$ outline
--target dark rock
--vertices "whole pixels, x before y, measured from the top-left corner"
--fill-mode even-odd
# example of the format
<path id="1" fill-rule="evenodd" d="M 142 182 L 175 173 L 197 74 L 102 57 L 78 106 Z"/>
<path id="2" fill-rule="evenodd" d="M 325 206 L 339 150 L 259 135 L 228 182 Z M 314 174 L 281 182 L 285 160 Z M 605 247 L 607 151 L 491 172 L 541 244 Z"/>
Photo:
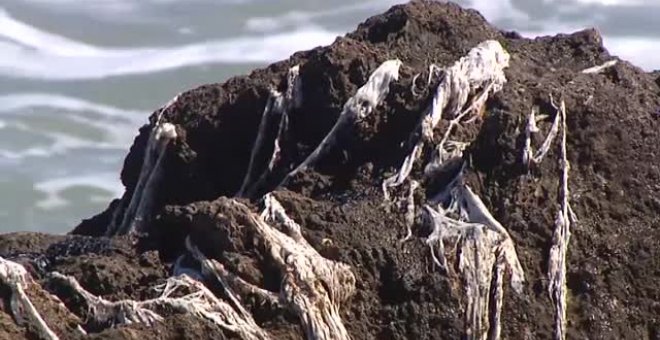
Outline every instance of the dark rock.
<path id="1" fill-rule="evenodd" d="M 350 335 L 356 339 L 379 338 L 457 339 L 463 335 L 463 293 L 459 279 L 440 272 L 432 263 L 427 245 L 419 237 L 401 245 L 405 229 L 403 215 L 383 208 L 380 186 L 384 175 L 400 165 L 406 151 L 403 145 L 433 95 L 432 86 L 417 97 L 410 90 L 415 74 L 426 79 L 429 64 L 450 65 L 483 40 L 497 39 L 512 56 L 505 87 L 489 100 L 483 121 L 457 130 L 456 138 L 474 140 L 468 151 L 474 171 L 467 178 L 494 215 L 510 231 L 527 277 L 523 294 L 517 295 L 507 288 L 502 313 L 502 339 L 552 338 L 554 307 L 547 293 L 547 260 L 557 208 L 558 150 L 553 147 L 542 163 L 529 174 L 520 165 L 522 131 L 532 107 L 553 115 L 548 95 L 565 99 L 568 114 L 568 156 L 572 166 L 570 184 L 574 209 L 580 220 L 573 227 L 568 257 L 568 338 L 603 338 L 644 339 L 657 337 L 659 327 L 660 263 L 660 218 L 657 212 L 660 121 L 648 115 L 660 107 L 657 78 L 623 61 L 600 74 L 583 74 L 579 71 L 612 59 L 595 30 L 529 39 L 491 27 L 477 12 L 449 3 L 414 1 L 369 19 L 332 45 L 294 54 L 291 58 L 219 84 L 207 85 L 185 92 L 163 117 L 176 125 L 182 137 L 169 149 L 163 178 L 155 202 L 154 219 L 145 247 L 136 249 L 132 240 L 118 238 L 119 247 L 81 237 L 60 253 L 54 268 L 77 277 L 87 289 L 109 298 L 147 298 L 150 287 L 166 278 L 170 264 L 184 251 L 183 239 L 190 235 L 208 256 L 218 260 L 245 280 L 274 291 L 280 286 L 257 241 L 245 230 L 244 212 L 228 210 L 226 202 L 240 187 L 270 87 L 283 89 L 288 68 L 299 63 L 303 87 L 303 105 L 291 114 L 292 138 L 285 151 L 289 169 L 304 159 L 332 127 L 347 100 L 381 62 L 394 57 L 404 62 L 399 81 L 391 85 L 390 94 L 369 120 L 350 133 L 312 170 L 305 171 L 274 193 L 292 218 L 303 226 L 303 234 L 323 255 L 349 264 L 357 278 L 357 292 L 341 311 Z M 217 338 L 223 333 L 205 320 L 187 317 L 169 318 L 156 328 L 134 325 L 97 331 L 96 337 L 115 338 L 164 337 Z M 296 318 L 258 303 L 247 303 L 260 322 L 276 338 L 299 338 L 303 336 Z M 0 236 L 0 254 L 43 253 L 63 238 L 35 234 L 22 237 Z M 135 188 L 150 128 L 142 127 L 126 158 L 122 174 L 127 200 Z M 113 203 L 101 214 L 83 223 L 72 233 L 93 236 L 103 235 L 118 203 Z M 81 316 L 87 313 L 64 295 L 64 302 Z M 263 191 L 271 191 L 279 181 L 272 180 Z M 546 133 L 551 123 L 544 121 L 538 125 Z M 45 319 L 57 323 L 58 315 L 45 315 Z M 263 170 L 266 159 L 257 165 Z"/>

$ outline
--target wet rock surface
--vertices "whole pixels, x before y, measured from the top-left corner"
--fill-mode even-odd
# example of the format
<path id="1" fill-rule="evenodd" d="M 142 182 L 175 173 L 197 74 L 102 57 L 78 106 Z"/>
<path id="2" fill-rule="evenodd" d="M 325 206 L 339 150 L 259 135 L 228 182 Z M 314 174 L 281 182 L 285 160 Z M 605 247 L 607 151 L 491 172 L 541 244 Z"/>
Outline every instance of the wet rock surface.
<path id="1" fill-rule="evenodd" d="M 188 236 L 205 255 L 250 284 L 279 295 L 282 273 L 268 253 L 267 244 L 253 230 L 245 209 L 231 209 L 234 199 L 259 214 L 262 195 L 272 191 L 287 213 L 300 226 L 304 239 L 324 258 L 349 265 L 356 280 L 355 291 L 338 310 L 348 333 L 353 339 L 455 339 L 465 337 L 465 292 L 456 267 L 442 272 L 434 263 L 425 240 L 431 230 L 416 217 L 411 240 L 401 243 L 407 228 L 403 210 L 385 202 L 381 188 L 382 180 L 397 170 L 407 153 L 405 142 L 433 97 L 438 81 L 434 76 L 428 85 L 429 65 L 449 66 L 484 40 L 497 40 L 511 56 L 504 87 L 488 99 L 483 114 L 473 123 L 459 126 L 451 138 L 470 143 L 463 156 L 471 162 L 465 179 L 512 238 L 527 279 L 521 295 L 506 286 L 501 318 L 503 339 L 552 339 L 555 309 L 548 292 L 548 259 L 559 201 L 559 146 L 552 146 L 544 161 L 527 170 L 521 161 L 527 117 L 533 108 L 548 117 L 537 122 L 542 133 L 548 133 L 554 113 L 549 96 L 564 100 L 567 110 L 567 141 L 572 207 L 579 220 L 574 224 L 567 257 L 567 339 L 657 339 L 660 335 L 660 129 L 660 85 L 657 77 L 623 61 L 594 75 L 580 72 L 613 59 L 603 47 L 600 35 L 594 30 L 528 40 L 489 25 L 477 12 L 451 4 L 415 1 L 369 19 L 333 45 L 296 53 L 289 59 L 220 84 L 209 84 L 183 93 L 162 112 L 162 119 L 176 125 L 178 139 L 167 148 L 147 230 L 137 235 L 103 237 L 114 216 L 122 213 L 136 188 L 152 124 L 141 127 L 120 174 L 127 193 L 100 214 L 84 221 L 66 236 L 25 233 L 0 235 L 0 257 L 25 265 L 35 283 L 26 291 L 50 328 L 62 338 L 134 339 L 145 338 L 169 339 L 234 338 L 239 336 L 200 316 L 171 312 L 155 325 L 114 325 L 90 323 L 89 308 L 68 289 L 49 280 L 48 273 L 54 271 L 75 277 L 87 291 L 111 301 L 155 299 L 159 294 L 152 288 L 165 282 L 186 250 L 185 240 Z M 286 91 L 288 69 L 300 64 L 302 105 L 289 112 L 289 136 L 281 145 L 281 165 L 253 197 L 233 199 L 243 180 L 270 90 Z M 346 102 L 382 62 L 396 57 L 403 62 L 398 80 L 391 83 L 388 96 L 369 116 L 343 131 L 334 147 L 312 168 L 297 175 L 283 187 L 277 187 L 283 176 L 302 162 L 332 128 Z M 285 305 L 268 303 L 257 294 L 240 294 L 240 299 L 258 325 L 274 339 L 298 339 L 306 337 L 297 314 Z M 35 338 L 32 323 L 16 323 L 10 312 L 9 291 L 1 285 L 0 332 L 3 338 Z M 268 126 L 270 140 L 255 166 L 266 170 L 277 125 Z M 419 205 L 434 182 L 424 182 L 414 198 Z M 222 299 L 222 290 L 207 278 L 206 283 Z M 450 123 L 443 119 L 435 129 L 443 132 Z M 417 162 L 411 175 L 420 176 L 423 166 Z M 150 119 L 156 122 L 160 109 Z"/>

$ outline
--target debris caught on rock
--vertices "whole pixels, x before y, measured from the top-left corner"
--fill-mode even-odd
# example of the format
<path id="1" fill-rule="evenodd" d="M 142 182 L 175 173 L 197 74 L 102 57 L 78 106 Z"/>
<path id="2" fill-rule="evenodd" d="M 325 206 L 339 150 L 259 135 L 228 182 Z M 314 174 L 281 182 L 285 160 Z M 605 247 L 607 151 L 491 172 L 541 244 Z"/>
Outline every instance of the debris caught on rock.
<path id="1" fill-rule="evenodd" d="M 548 275 L 550 282 L 548 289 L 556 308 L 555 327 L 555 339 L 562 340 L 566 338 L 567 312 L 567 293 L 566 280 L 568 267 L 567 262 L 567 255 L 569 242 L 571 235 L 571 228 L 572 224 L 576 223 L 577 219 L 571 208 L 569 186 L 569 176 L 570 166 L 567 156 L 567 147 L 566 108 L 563 100 L 558 108 L 557 114 L 560 118 L 561 123 L 560 134 L 560 158 L 559 160 L 561 172 L 559 191 L 559 210 L 555 222 L 555 228 L 548 263 Z"/>
<path id="2" fill-rule="evenodd" d="M 614 59 L 606 62 L 601 65 L 594 66 L 583 70 L 582 71 L 583 74 L 595 74 L 603 72 L 605 70 L 614 66 L 618 63 L 618 60 Z"/>
<path id="3" fill-rule="evenodd" d="M 383 191 L 387 200 L 390 196 L 388 190 L 393 187 L 401 185 L 409 175 L 425 144 L 433 143 L 436 151 L 437 161 L 441 163 L 445 160 L 445 150 L 444 146 L 453 130 L 468 114 L 477 115 L 485 103 L 489 95 L 500 90 L 506 81 L 504 70 L 509 64 L 510 56 L 497 41 L 489 40 L 481 43 L 450 67 L 438 71 L 441 75 L 441 81 L 436 90 L 431 106 L 427 108 L 418 125 L 411 135 L 408 144 L 412 149 L 403 162 L 397 174 L 383 181 Z M 443 116 L 451 119 L 449 126 L 438 143 L 434 142 L 434 130 Z M 471 94 L 473 96 L 472 101 L 465 107 Z"/>
<path id="4" fill-rule="evenodd" d="M 444 202 L 434 207 L 424 205 L 423 215 L 432 227 L 432 232 L 426 240 L 431 249 L 431 255 L 438 266 L 448 273 L 449 268 L 445 255 L 445 242 L 452 241 L 458 269 L 462 275 L 467 297 L 467 306 L 465 312 L 466 334 L 469 339 L 500 339 L 500 319 L 503 294 L 503 273 L 508 272 L 511 276 L 511 285 L 518 294 L 522 293 L 525 276 L 517 255 L 514 244 L 507 230 L 495 219 L 482 202 L 463 181 L 459 172 L 458 178 L 450 183 L 450 187 L 445 189 L 452 193 L 448 202 Z M 493 308 L 492 303 L 497 304 Z"/>
<path id="5" fill-rule="evenodd" d="M 163 284 L 153 288 L 161 293 L 158 298 L 141 301 L 130 300 L 110 301 L 94 295 L 82 287 L 75 278 L 56 272 L 50 274 L 51 280 L 66 286 L 80 296 L 89 309 L 90 317 L 98 324 L 108 324 L 113 327 L 134 324 L 143 324 L 152 326 L 164 320 L 163 315 L 172 311 L 190 314 L 208 319 L 218 326 L 245 339 L 254 340 L 260 340 L 269 338 L 251 319 L 239 314 L 224 301 L 216 297 L 203 283 L 196 281 L 185 275 L 171 277 Z M 193 291 L 180 296 L 179 292 L 188 290 Z"/>
<path id="6" fill-rule="evenodd" d="M 10 290 L 9 304 L 11 313 L 14 318 L 19 324 L 23 324 L 26 319 L 33 323 L 37 329 L 37 333 L 41 339 L 55 340 L 59 338 L 49 327 L 30 300 L 25 291 L 31 279 L 27 271 L 22 265 L 5 259 L 0 256 L 0 284 L 7 286 Z"/>
<path id="7" fill-rule="evenodd" d="M 292 109 L 300 107 L 302 100 L 301 88 L 302 84 L 299 74 L 300 65 L 296 65 L 289 70 L 287 77 L 287 88 L 284 95 L 272 89 L 263 113 L 257 136 L 251 152 L 250 159 L 244 180 L 236 196 L 241 197 L 251 194 L 262 185 L 271 170 L 272 171 L 278 161 L 280 149 L 281 140 L 288 131 L 289 114 Z M 263 146 L 266 127 L 270 124 L 270 119 L 275 117 L 279 117 L 279 126 L 277 136 L 274 141 L 273 152 L 267 164 L 267 166 L 257 178 L 256 184 L 254 181 L 257 169 L 255 169 L 257 155 Z"/>
<path id="8" fill-rule="evenodd" d="M 284 186 L 294 176 L 312 166 L 336 143 L 337 134 L 348 124 L 366 118 L 385 98 L 389 92 L 390 83 L 399 79 L 399 69 L 403 63 L 397 59 L 384 61 L 370 76 L 366 83 L 357 90 L 356 94 L 347 100 L 337 121 L 330 131 L 311 154 L 282 180 L 279 186 Z"/>
<path id="9" fill-rule="evenodd" d="M 283 275 L 281 293 L 282 299 L 298 314 L 308 339 L 339 340 L 346 340 L 350 338 L 339 313 L 341 305 L 354 293 L 356 280 L 349 266 L 345 264 L 329 260 L 321 256 L 304 238 L 300 226 L 288 216 L 281 205 L 272 195 L 268 194 L 264 199 L 265 208 L 261 215 L 265 221 L 278 222 L 285 229 L 281 232 L 271 227 L 260 219 L 251 218 L 269 248 L 272 258 L 280 268 Z"/>
<path id="10" fill-rule="evenodd" d="M 559 130 L 560 116 L 558 113 L 556 114 L 551 128 L 547 136 L 538 150 L 534 153 L 531 143 L 532 135 L 539 132 L 535 111 L 533 108 L 528 118 L 528 121 L 525 132 L 525 145 L 522 158 L 524 167 L 529 168 L 532 163 L 537 164 L 541 162 L 549 150 Z M 554 106 L 554 102 L 551 95 L 551 102 Z"/>
<path id="11" fill-rule="evenodd" d="M 0 313 L 0 338 L 133 339 L 139 338 L 216 339 L 226 338 L 273 339 L 484 339 L 611 338 L 654 339 L 660 331 L 657 309 L 660 256 L 660 196 L 658 154 L 660 120 L 647 118 L 660 107 L 656 77 L 626 62 L 582 73 L 613 59 L 594 30 L 530 39 L 494 28 L 478 13 L 449 2 L 414 0 L 374 17 L 328 46 L 300 52 L 290 58 L 219 84 L 208 84 L 186 91 L 152 115 L 128 151 L 121 176 L 126 193 L 97 215 L 81 222 L 68 236 L 25 232 L 0 235 L 0 295 L 6 303 Z M 346 161 L 335 161 L 335 149 L 349 156 Z M 548 98 L 548 94 L 561 95 L 561 105 Z"/>
<path id="12" fill-rule="evenodd" d="M 119 216 L 120 209 L 116 210 L 116 214 L 105 232 L 106 236 L 121 235 L 138 232 L 143 232 L 142 228 L 148 223 L 148 219 L 153 209 L 153 203 L 155 192 L 161 178 L 164 165 L 163 162 L 169 143 L 177 138 L 176 128 L 173 124 L 161 121 L 163 112 L 173 105 L 179 96 L 177 96 L 161 110 L 151 132 L 145 152 L 145 154 L 138 181 L 128 204 L 122 216 Z"/>

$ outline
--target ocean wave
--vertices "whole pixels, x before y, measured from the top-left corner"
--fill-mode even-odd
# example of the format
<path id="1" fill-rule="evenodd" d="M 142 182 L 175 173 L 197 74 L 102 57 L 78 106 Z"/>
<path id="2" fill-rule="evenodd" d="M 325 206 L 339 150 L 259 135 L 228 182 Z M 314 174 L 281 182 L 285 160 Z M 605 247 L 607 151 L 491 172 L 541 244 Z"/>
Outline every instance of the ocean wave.
<path id="1" fill-rule="evenodd" d="M 0 157 L 9 160 L 18 160 L 30 157 L 48 157 L 74 150 L 86 148 L 120 150 L 124 150 L 130 143 L 140 125 L 147 122 L 148 112 L 124 109 L 71 97 L 59 95 L 38 93 L 24 93 L 18 94 L 0 95 L 0 114 L 3 118 L 2 123 L 2 129 L 13 129 L 20 133 L 35 133 L 46 138 L 51 141 L 46 146 L 41 143 L 17 149 L 0 148 Z M 92 140 L 76 134 L 76 129 L 71 128 L 66 131 L 33 124 L 23 121 L 24 118 L 43 116 L 50 115 L 50 119 L 58 119 L 64 122 L 68 121 L 80 125 L 82 130 L 86 126 L 102 132 Z"/>
<path id="2" fill-rule="evenodd" d="M 96 193 L 89 198 L 96 202 L 106 202 L 113 198 L 120 197 L 123 193 L 124 189 L 119 181 L 116 173 L 110 172 L 100 173 L 67 177 L 53 178 L 38 182 L 34 184 L 34 188 L 38 191 L 44 193 L 46 197 L 40 201 L 36 202 L 35 206 L 44 210 L 50 210 L 64 207 L 70 203 L 62 196 L 63 192 L 74 187 L 91 187 L 105 192 L 105 194 L 100 194 Z"/>
<path id="3" fill-rule="evenodd" d="M 77 98 L 54 94 L 44 93 L 19 93 L 15 94 L 10 94 L 0 95 L 0 113 L 5 112 L 25 112 L 29 109 L 41 107 L 63 110 L 67 110 L 73 112 L 90 112 L 99 114 L 103 117 L 110 117 L 119 118 L 126 121 L 133 122 L 140 120 L 145 120 L 148 112 L 144 111 L 125 109 L 103 104 L 96 103 Z"/>
<path id="4" fill-rule="evenodd" d="M 568 20 L 562 17 L 562 13 L 571 13 L 577 11 L 584 11 L 587 6 L 598 8 L 607 7 L 619 7 L 638 6 L 642 3 L 637 1 L 627 2 L 620 0 L 579 0 L 572 2 L 558 2 L 553 9 L 555 14 L 541 20 L 531 16 L 518 8 L 509 0 L 494 2 L 490 0 L 473 0 L 469 6 L 479 11 L 490 21 L 501 26 L 505 26 L 516 30 L 524 36 L 529 38 L 578 31 L 590 27 L 598 26 L 598 13 L 594 12 L 594 17 L 584 17 Z M 660 51 L 660 37 L 638 37 L 603 34 L 603 43 L 610 53 L 619 56 L 623 59 L 628 60 L 648 71 L 660 68 L 660 63 L 656 57 Z"/>
<path id="5" fill-rule="evenodd" d="M 18 161 L 21 161 L 27 158 L 43 158 L 54 157 L 69 152 L 75 152 L 81 149 L 88 149 L 92 148 L 96 150 L 115 150 L 120 153 L 125 152 L 125 145 L 117 142 L 97 142 L 75 137 L 61 133 L 40 132 L 43 136 L 53 141 L 47 145 L 42 145 L 30 146 L 16 150 L 0 149 L 0 159 L 11 164 L 19 165 Z M 25 129 L 23 124 L 13 126 L 27 131 L 32 129 Z"/>
<path id="6" fill-rule="evenodd" d="M 338 34 L 315 27 L 299 28 L 293 31 L 261 36 L 247 36 L 230 39 L 209 41 L 171 47 L 125 48 L 106 48 L 85 43 L 47 32 L 17 20 L 4 10 L 0 10 L 0 37 L 4 37 L 5 41 L 0 41 L 0 75 L 15 77 L 50 80 L 63 80 L 96 79 L 124 75 L 148 73 L 183 67 L 212 63 L 266 63 L 286 58 L 293 52 L 331 43 Z"/>

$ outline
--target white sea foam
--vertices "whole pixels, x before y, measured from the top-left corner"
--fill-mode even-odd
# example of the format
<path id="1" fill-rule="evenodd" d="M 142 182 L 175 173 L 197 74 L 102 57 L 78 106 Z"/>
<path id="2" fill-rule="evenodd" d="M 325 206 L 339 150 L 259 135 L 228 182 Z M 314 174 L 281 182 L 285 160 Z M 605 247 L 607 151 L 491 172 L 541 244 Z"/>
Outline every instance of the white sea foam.
<path id="1" fill-rule="evenodd" d="M 542 20 L 533 18 L 516 8 L 510 0 L 495 1 L 489 0 L 473 0 L 470 7 L 479 10 L 488 21 L 495 22 L 505 22 L 517 27 L 541 27 L 536 29 L 518 29 L 523 36 L 532 38 L 543 35 L 552 35 L 577 31 L 589 27 L 596 26 L 597 21 L 574 20 L 570 21 L 563 20 L 559 15 Z M 660 50 L 660 38 L 640 38 L 621 36 L 604 35 L 604 44 L 611 54 L 616 55 L 641 67 L 648 71 L 655 69 L 660 69 L 660 60 L 656 57 Z M 639 1 L 628 2 L 623 0 L 580 0 L 572 2 L 550 0 L 547 2 L 557 2 L 557 13 L 579 10 L 586 5 L 609 6 L 630 6 L 641 5 Z"/>
<path id="2" fill-rule="evenodd" d="M 0 157 L 10 161 L 16 161 L 26 159 L 24 158 L 39 157 L 43 158 L 50 157 L 56 157 L 68 152 L 73 152 L 76 150 L 93 148 L 100 150 L 111 150 L 124 151 L 125 145 L 113 142 L 96 142 L 75 137 L 62 133 L 46 132 L 38 131 L 44 136 L 52 140 L 52 143 L 48 145 L 31 146 L 20 150 L 10 150 L 0 149 Z M 34 130 L 31 128 L 26 128 L 26 125 L 15 124 L 14 127 L 27 131 Z"/>
<path id="3" fill-rule="evenodd" d="M 0 36 L 16 43 L 21 47 L 25 48 L 36 49 L 44 53 L 62 56 L 90 56 L 98 54 L 99 50 L 95 47 L 44 31 L 38 29 L 13 18 L 6 10 L 0 8 Z"/>
<path id="4" fill-rule="evenodd" d="M 118 108 L 113 106 L 100 104 L 77 98 L 54 94 L 42 93 L 18 93 L 12 94 L 0 95 L 0 113 L 13 111 L 19 113 L 33 108 L 40 107 L 50 108 L 75 112 L 90 112 L 97 113 L 105 117 L 111 117 L 118 118 L 125 121 L 132 122 L 139 120 L 146 120 L 148 112 L 136 110 Z"/>
<path id="5" fill-rule="evenodd" d="M 123 187 L 118 180 L 118 175 L 115 173 L 108 172 L 102 173 L 68 177 L 54 178 L 39 182 L 34 185 L 36 190 L 44 193 L 46 197 L 35 204 L 38 207 L 45 210 L 50 210 L 60 208 L 70 204 L 67 200 L 62 197 L 63 191 L 78 186 L 92 187 L 107 192 L 107 195 L 94 195 L 92 198 L 93 201 L 108 201 L 112 198 L 120 197 L 124 191 Z"/>
<path id="6" fill-rule="evenodd" d="M 0 41 L 0 76 L 58 80 L 93 79 L 132 74 L 148 73 L 182 67 L 213 63 L 225 63 L 270 62 L 288 57 L 293 52 L 331 43 L 338 34 L 315 27 L 301 28 L 294 31 L 258 36 L 247 36 L 224 40 L 218 40 L 171 47 L 121 48 L 106 48 L 81 42 L 47 32 L 19 21 L 12 17 L 5 11 L 0 11 L 0 37 L 4 37 L 6 41 Z"/>
<path id="7" fill-rule="evenodd" d="M 147 122 L 148 112 L 133 110 L 127 110 L 65 96 L 39 93 L 25 93 L 21 94 L 0 95 L 0 114 L 5 118 L 2 122 L 5 128 L 9 126 L 20 131 L 35 132 L 53 141 L 48 146 L 36 145 L 20 150 L 5 150 L 0 147 L 0 158 L 18 160 L 29 157 L 47 157 L 71 151 L 77 149 L 87 148 L 124 150 L 130 143 L 140 125 Z M 77 136 L 73 133 L 65 133 L 61 131 L 52 131 L 44 127 L 39 127 L 24 123 L 18 117 L 34 114 L 34 109 L 51 110 L 56 110 L 68 120 L 99 129 L 105 134 L 101 141 L 87 139 Z"/>

